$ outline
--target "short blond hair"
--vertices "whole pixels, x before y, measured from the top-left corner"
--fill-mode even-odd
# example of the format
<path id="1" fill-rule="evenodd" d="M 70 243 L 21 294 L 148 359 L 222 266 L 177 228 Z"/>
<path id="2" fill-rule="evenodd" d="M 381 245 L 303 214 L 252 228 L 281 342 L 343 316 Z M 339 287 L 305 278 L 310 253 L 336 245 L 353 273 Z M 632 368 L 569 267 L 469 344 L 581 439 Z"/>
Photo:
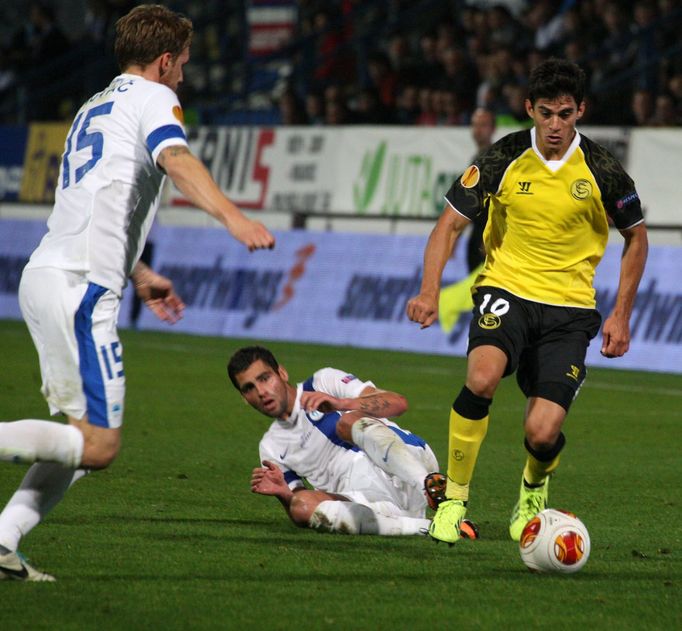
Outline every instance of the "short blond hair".
<path id="1" fill-rule="evenodd" d="M 145 4 L 136 7 L 116 22 L 115 54 L 120 70 L 124 71 L 132 65 L 146 66 L 164 53 L 169 52 L 174 57 L 179 56 L 181 52 L 191 44 L 193 32 L 192 22 L 188 18 L 161 5 Z"/>

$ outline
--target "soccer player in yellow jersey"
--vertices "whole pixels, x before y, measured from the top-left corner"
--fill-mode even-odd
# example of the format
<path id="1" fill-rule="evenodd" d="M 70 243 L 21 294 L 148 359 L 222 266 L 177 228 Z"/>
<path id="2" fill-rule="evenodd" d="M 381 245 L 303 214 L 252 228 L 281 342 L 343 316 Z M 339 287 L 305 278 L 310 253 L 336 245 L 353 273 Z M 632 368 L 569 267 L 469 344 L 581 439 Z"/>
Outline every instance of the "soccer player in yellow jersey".
<path id="1" fill-rule="evenodd" d="M 563 60 L 549 59 L 531 71 L 526 109 L 534 128 L 506 135 L 469 166 L 446 194 L 447 205 L 430 236 L 424 255 L 424 273 L 419 295 L 407 302 L 408 317 L 425 328 L 437 320 L 441 272 L 465 226 L 487 208 L 489 217 L 484 234 L 486 257 L 484 267 L 474 284 L 474 316 L 470 326 L 466 383 L 454 401 L 450 415 L 447 481 L 439 473 L 427 480 L 427 491 L 440 503 L 429 533 L 434 539 L 453 543 L 459 539 L 459 524 L 466 514 L 469 487 L 480 446 L 486 434 L 491 402 L 500 379 L 516 371 L 518 383 L 527 400 L 524 423 L 526 459 L 518 502 L 512 514 L 509 530 L 512 539 L 518 540 L 527 521 L 547 505 L 549 476 L 557 467 L 565 439 L 561 429 L 570 406 L 585 377 L 585 354 L 590 341 L 598 333 L 602 319 L 595 307 L 594 274 L 608 241 L 609 217 L 625 239 L 616 303 L 603 324 L 601 353 L 607 357 L 620 357 L 628 350 L 630 339 L 629 320 L 649 247 L 640 203 L 634 184 L 617 160 L 604 148 L 579 133 L 574 126 L 584 113 L 584 73 L 577 65 Z"/>

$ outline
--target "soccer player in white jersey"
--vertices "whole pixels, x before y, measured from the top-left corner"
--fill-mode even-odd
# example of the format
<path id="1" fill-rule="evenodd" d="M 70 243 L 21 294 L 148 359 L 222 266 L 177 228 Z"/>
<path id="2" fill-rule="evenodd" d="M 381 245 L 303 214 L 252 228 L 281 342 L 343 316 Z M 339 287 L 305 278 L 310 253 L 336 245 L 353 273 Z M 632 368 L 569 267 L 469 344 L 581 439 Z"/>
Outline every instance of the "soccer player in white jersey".
<path id="1" fill-rule="evenodd" d="M 77 113 L 66 140 L 53 211 L 48 221 L 48 231 L 24 270 L 19 291 L 20 306 L 39 355 L 44 394 L 52 414 L 63 413 L 69 424 L 29 419 L 0 423 L 0 460 L 33 464 L 0 516 L 0 578 L 41 581 L 55 579 L 33 568 L 16 551 L 20 540 L 58 503 L 69 486 L 87 470 L 107 468 L 119 452 L 125 385 L 121 348 L 116 329 L 120 298 L 128 277 L 132 278 L 138 294 L 160 319 L 173 323 L 181 316 L 184 305 L 169 281 L 138 261 L 158 205 L 165 174 L 191 202 L 220 221 L 232 236 L 251 250 L 274 247 L 274 238 L 262 224 L 249 220 L 224 196 L 204 166 L 188 149 L 176 90 L 183 79 L 183 67 L 188 61 L 193 26 L 188 19 L 160 5 L 140 5 L 117 22 L 115 50 L 121 72 L 107 88 L 90 98 Z"/>
<path id="2" fill-rule="evenodd" d="M 268 349 L 258 346 L 239 349 L 228 362 L 228 375 L 245 400 L 256 410 L 275 420 L 260 442 L 260 459 L 263 465 L 254 469 L 251 482 L 253 492 L 277 497 L 294 523 L 299 526 L 349 534 L 407 535 L 426 533 L 430 523 L 425 517 L 427 501 L 424 491 L 424 481 L 431 472 L 437 471 L 437 461 L 430 447 L 422 438 L 403 429 L 386 417 L 400 416 L 407 408 L 407 400 L 398 393 L 377 389 L 371 381 L 362 381 L 353 375 L 333 368 L 322 368 L 307 380 L 294 386 L 288 382 L 288 373 Z M 304 478 L 313 489 L 304 487 Z"/>

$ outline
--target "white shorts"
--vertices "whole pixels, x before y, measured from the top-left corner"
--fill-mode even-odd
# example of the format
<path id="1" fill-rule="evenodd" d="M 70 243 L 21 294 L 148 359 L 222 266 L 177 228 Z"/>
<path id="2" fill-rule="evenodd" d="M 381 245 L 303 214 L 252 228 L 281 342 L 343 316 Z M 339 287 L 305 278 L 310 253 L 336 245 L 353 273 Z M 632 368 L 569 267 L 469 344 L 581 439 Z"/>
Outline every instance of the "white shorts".
<path id="1" fill-rule="evenodd" d="M 19 299 L 20 307 L 38 353 L 42 379 L 42 392 L 49 405 L 51 414 L 63 413 L 80 420 L 87 415 L 90 424 L 107 428 L 119 428 L 123 417 L 125 386 L 121 346 L 116 329 L 120 300 L 112 291 L 88 281 L 83 275 L 54 268 L 32 268 L 24 270 L 19 287 Z"/>
<path id="2" fill-rule="evenodd" d="M 356 460 L 353 465 L 348 481 L 348 491 L 340 489 L 337 492 L 352 501 L 368 506 L 379 513 L 390 516 L 403 516 L 423 518 L 427 504 L 423 489 L 406 483 L 397 478 L 386 473 L 373 463 L 365 456 Z M 429 472 L 438 471 L 437 459 L 428 444 L 423 447 L 412 445 L 406 445 L 423 464 Z"/>

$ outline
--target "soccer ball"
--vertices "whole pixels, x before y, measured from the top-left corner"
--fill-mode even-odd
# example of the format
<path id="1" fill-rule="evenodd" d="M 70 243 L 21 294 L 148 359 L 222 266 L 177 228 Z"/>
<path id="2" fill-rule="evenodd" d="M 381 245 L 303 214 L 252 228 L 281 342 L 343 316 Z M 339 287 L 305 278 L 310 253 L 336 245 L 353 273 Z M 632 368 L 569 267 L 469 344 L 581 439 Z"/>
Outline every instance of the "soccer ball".
<path id="1" fill-rule="evenodd" d="M 520 554 L 524 563 L 531 571 L 544 572 L 574 573 L 580 570 L 588 560 L 590 552 L 590 538 L 587 529 L 581 520 L 569 512 L 552 509 L 545 509 L 528 522 L 522 532 L 519 544 Z"/>

